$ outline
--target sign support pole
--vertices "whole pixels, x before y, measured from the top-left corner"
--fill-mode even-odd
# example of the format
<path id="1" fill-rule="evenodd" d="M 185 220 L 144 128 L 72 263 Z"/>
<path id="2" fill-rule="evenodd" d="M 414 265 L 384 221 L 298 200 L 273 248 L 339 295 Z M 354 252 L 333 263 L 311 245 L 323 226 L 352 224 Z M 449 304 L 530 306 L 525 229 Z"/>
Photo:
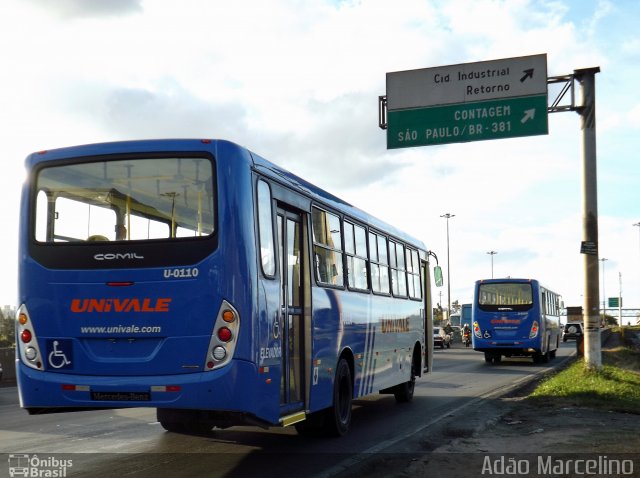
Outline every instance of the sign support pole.
<path id="1" fill-rule="evenodd" d="M 622 279 L 621 272 L 619 272 L 619 285 L 618 306 L 618 323 L 619 327 L 623 327 L 622 318 Z"/>
<path id="2" fill-rule="evenodd" d="M 582 119 L 581 126 L 583 137 L 583 242 L 598 245 L 597 177 L 596 143 L 595 74 L 600 71 L 599 67 L 574 70 L 574 76 L 580 83 L 582 87 L 582 106 L 577 109 Z M 584 315 L 585 345 L 584 349 L 585 363 L 589 368 L 599 369 L 602 365 L 600 331 L 599 304 L 599 283 L 598 252 L 594 254 L 584 254 Z"/>

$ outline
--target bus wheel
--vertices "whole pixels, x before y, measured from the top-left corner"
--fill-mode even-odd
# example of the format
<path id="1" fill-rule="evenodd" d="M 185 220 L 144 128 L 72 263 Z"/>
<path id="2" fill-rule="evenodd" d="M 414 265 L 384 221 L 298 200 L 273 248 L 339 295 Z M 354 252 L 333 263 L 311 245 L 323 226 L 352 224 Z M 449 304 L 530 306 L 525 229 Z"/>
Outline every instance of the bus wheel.
<path id="1" fill-rule="evenodd" d="M 484 352 L 485 358 L 485 362 L 488 363 L 496 363 L 496 364 L 501 362 L 502 357 L 500 353 L 488 352 Z"/>
<path id="2" fill-rule="evenodd" d="M 545 352 L 547 353 L 534 353 L 533 356 L 533 362 L 536 363 L 545 363 L 549 362 L 549 352 Z"/>
<path id="3" fill-rule="evenodd" d="M 352 413 L 353 384 L 351 376 L 351 371 L 348 362 L 344 359 L 340 359 L 337 367 L 333 392 L 333 406 L 328 410 L 328 414 L 325 421 L 325 430 L 328 435 L 337 437 L 346 435 L 350 428 Z"/>
<path id="4" fill-rule="evenodd" d="M 185 427 L 182 423 L 172 422 L 160 421 L 161 426 L 167 431 L 175 433 L 184 433 L 187 431 Z"/>
<path id="5" fill-rule="evenodd" d="M 185 426 L 187 433 L 199 435 L 200 434 L 206 434 L 210 432 L 214 428 L 214 424 L 210 422 L 205 420 L 206 421 L 191 421 L 186 423 Z"/>
<path id="6" fill-rule="evenodd" d="M 188 410 L 160 409 L 157 409 L 157 420 L 166 431 L 177 433 L 202 434 L 210 432 L 215 425 L 210 420 L 202 419 L 196 411 Z"/>
<path id="7" fill-rule="evenodd" d="M 156 415 L 158 421 L 164 429 L 170 432 L 183 433 L 187 431 L 183 421 L 180 416 L 181 415 L 180 411 L 169 409 L 164 409 L 158 408 Z"/>
<path id="8" fill-rule="evenodd" d="M 501 360 L 501 356 L 499 353 L 489 352 L 485 352 L 485 362 L 490 363 L 499 363 Z"/>
<path id="9" fill-rule="evenodd" d="M 417 368 L 416 367 L 415 361 L 412 361 L 410 379 L 409 381 L 398 385 L 393 389 L 395 398 L 398 403 L 406 403 L 412 401 L 414 393 L 415 388 L 416 372 Z"/>
<path id="10" fill-rule="evenodd" d="M 315 412 L 307 415 L 305 420 L 294 424 L 294 426 L 299 435 L 310 437 L 319 437 L 323 435 L 325 431 L 325 424 L 328 419 L 328 414 L 321 412 Z"/>

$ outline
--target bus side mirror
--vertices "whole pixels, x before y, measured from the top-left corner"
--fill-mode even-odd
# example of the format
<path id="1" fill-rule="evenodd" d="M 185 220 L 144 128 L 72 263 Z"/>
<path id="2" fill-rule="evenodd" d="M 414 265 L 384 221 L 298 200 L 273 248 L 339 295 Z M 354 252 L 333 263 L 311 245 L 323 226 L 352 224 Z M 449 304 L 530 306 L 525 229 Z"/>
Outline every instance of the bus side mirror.
<path id="1" fill-rule="evenodd" d="M 442 270 L 440 266 L 435 266 L 434 269 L 434 278 L 436 287 L 442 287 L 443 283 L 443 277 Z"/>

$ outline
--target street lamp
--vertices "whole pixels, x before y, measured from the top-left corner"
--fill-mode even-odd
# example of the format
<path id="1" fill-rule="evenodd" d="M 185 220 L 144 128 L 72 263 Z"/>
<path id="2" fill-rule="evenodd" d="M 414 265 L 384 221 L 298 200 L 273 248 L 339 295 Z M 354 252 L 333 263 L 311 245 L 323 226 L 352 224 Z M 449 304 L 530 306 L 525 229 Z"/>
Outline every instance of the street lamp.
<path id="1" fill-rule="evenodd" d="M 449 219 L 456 216 L 454 214 L 446 213 L 440 216 L 441 218 L 446 218 L 447 243 L 447 286 L 448 294 L 447 292 L 448 300 L 448 314 L 450 315 L 451 311 L 451 307 L 450 284 L 450 272 L 449 249 Z"/>
<path id="2" fill-rule="evenodd" d="M 636 222 L 638 223 L 634 223 L 633 226 L 635 226 L 639 228 L 639 234 L 640 232 L 640 222 Z"/>
<path id="3" fill-rule="evenodd" d="M 489 254 L 491 257 L 491 276 L 492 280 L 494 278 L 493 269 L 493 256 L 498 253 L 497 252 L 498 251 L 493 251 L 488 251 L 487 254 Z"/>
<path id="4" fill-rule="evenodd" d="M 604 324 L 606 312 L 606 303 L 605 282 L 605 261 L 609 260 L 606 258 L 601 258 L 600 260 L 602 263 L 602 283 L 603 305 L 603 313 L 602 318 Z"/>

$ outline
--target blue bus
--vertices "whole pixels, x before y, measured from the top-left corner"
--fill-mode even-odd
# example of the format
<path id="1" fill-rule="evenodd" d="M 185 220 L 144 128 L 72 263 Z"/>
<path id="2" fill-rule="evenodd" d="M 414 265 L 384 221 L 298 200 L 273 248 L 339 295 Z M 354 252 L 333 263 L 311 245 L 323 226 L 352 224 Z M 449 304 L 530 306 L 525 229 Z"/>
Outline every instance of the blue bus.
<path id="1" fill-rule="evenodd" d="M 16 364 L 21 406 L 32 414 L 93 408 L 154 407 L 160 424 L 168 431 L 197 432 L 243 424 L 266 427 L 295 425 L 299 433 L 345 435 L 351 424 L 352 399 L 380 392 L 394 395 L 400 403 L 412 400 L 416 378 L 431 370 L 432 348 L 429 253 L 423 243 L 236 144 L 221 140 L 147 140 L 86 145 L 33 153 L 27 159 L 28 178 L 22 191 Z"/>
<path id="2" fill-rule="evenodd" d="M 466 324 L 470 326 L 471 324 L 471 316 L 472 304 L 462 304 L 459 311 L 454 313 L 450 315 L 449 319 L 450 325 L 457 327 L 462 327 Z"/>
<path id="3" fill-rule="evenodd" d="M 531 356 L 534 362 L 539 363 L 546 362 L 555 357 L 560 344 L 561 336 L 560 321 L 561 299 L 558 294 L 540 285 L 537 280 L 507 278 L 480 280 L 475 283 L 474 298 L 472 309 L 472 342 L 474 350 L 483 352 L 487 363 L 497 363 L 501 361 L 502 356 Z"/>

